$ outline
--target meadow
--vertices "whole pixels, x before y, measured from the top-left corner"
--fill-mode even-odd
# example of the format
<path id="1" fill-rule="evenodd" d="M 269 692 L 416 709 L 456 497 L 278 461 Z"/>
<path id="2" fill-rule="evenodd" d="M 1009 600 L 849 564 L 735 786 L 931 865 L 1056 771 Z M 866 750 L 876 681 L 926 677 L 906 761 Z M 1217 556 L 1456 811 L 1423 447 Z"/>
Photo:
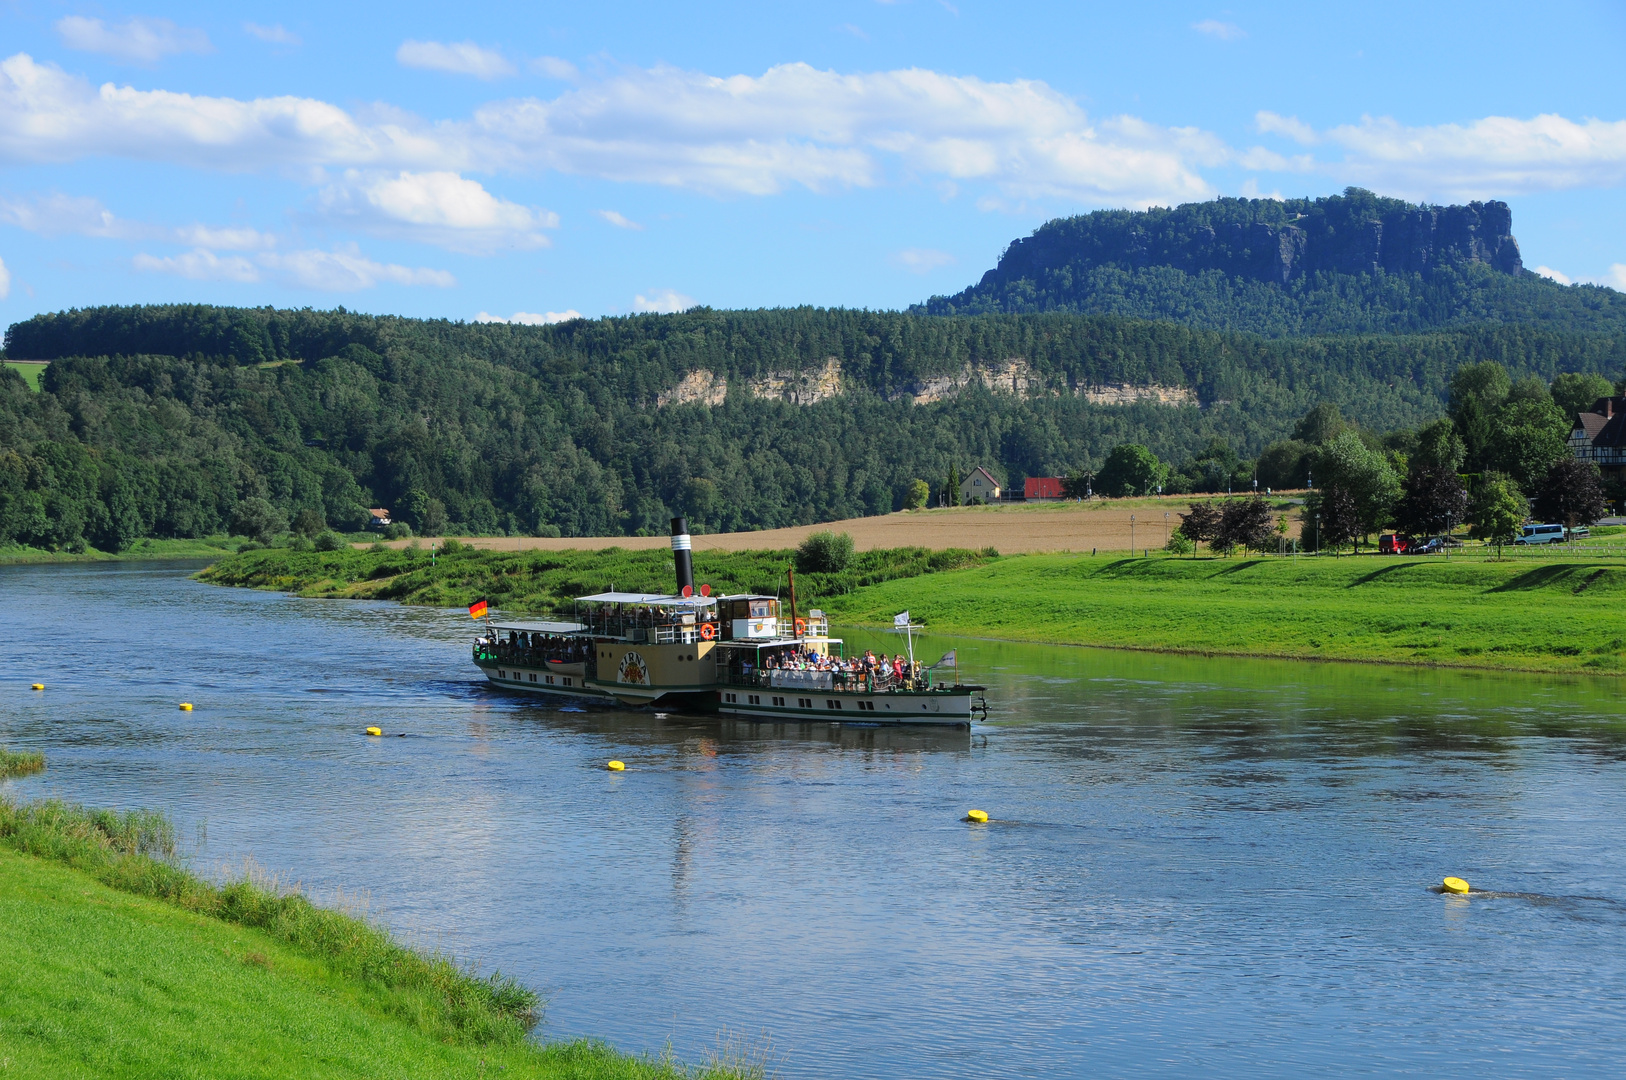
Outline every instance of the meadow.
<path id="1" fill-rule="evenodd" d="M 1011 557 L 923 580 L 893 580 L 831 599 L 832 620 L 855 625 L 890 625 L 895 612 L 905 610 L 933 631 L 1014 640 L 1203 654 L 1436 665 L 1513 670 L 1607 674 L 1626 673 L 1626 627 L 1618 614 L 1626 588 L 1626 566 L 1618 560 L 1577 556 L 1536 559 L 1345 557 L 1134 558 L 1032 555 Z"/>
<path id="2" fill-rule="evenodd" d="M 215 537 L 172 539 L 145 538 L 134 541 L 129 548 L 117 553 L 104 552 L 88 546 L 82 552 L 58 551 L 17 544 L 0 544 L 0 565 L 15 564 L 112 561 L 117 560 L 176 559 L 214 559 L 235 551 L 242 542 L 239 538 Z"/>
<path id="3" fill-rule="evenodd" d="M 526 1038 L 541 1005 L 534 993 L 500 976 L 481 977 L 440 956 L 408 950 L 371 922 L 312 905 L 301 895 L 245 881 L 216 886 L 188 874 L 175 863 L 173 832 L 164 818 L 144 813 L 118 814 L 51 802 L 22 806 L 0 797 L 0 991 L 0 1074 L 45 1078 L 191 1076 L 218 1078 L 504 1077 L 586 1080 L 713 1080 L 760 1075 L 760 1069 L 719 1064 L 693 1071 L 668 1061 L 628 1056 L 591 1040 L 538 1045 Z"/>
<path id="4" fill-rule="evenodd" d="M 669 593 L 676 587 L 670 547 L 632 551 L 621 549 L 510 552 L 472 548 L 447 540 L 432 554 L 427 546 L 325 552 L 261 549 L 225 557 L 199 573 L 199 579 L 215 584 L 271 589 L 309 597 L 386 599 L 415 604 L 458 607 L 482 598 L 505 615 L 542 613 L 569 606 L 574 597 L 610 590 Z M 803 610 L 837 595 L 898 578 L 935 574 L 980 564 L 998 556 L 990 550 L 903 548 L 857 553 L 842 572 L 797 574 L 797 599 Z M 696 585 L 709 584 L 714 593 L 788 594 L 787 572 L 794 554 L 785 550 L 696 551 L 693 556 Z"/>

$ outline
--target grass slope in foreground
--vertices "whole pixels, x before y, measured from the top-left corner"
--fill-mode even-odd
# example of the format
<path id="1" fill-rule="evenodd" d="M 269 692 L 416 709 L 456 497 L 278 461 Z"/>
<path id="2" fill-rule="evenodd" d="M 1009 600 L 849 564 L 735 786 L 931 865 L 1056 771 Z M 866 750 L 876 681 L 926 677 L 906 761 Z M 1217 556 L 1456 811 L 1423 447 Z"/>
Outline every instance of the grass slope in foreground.
<path id="1" fill-rule="evenodd" d="M 448 540 L 432 562 L 428 548 L 374 551 L 299 552 L 282 549 L 255 550 L 223 558 L 196 576 L 213 584 L 278 590 L 308 597 L 388 599 L 412 604 L 458 606 L 483 598 L 506 614 L 546 612 L 560 606 L 568 609 L 572 598 L 610 589 L 668 594 L 675 586 L 671 552 L 664 549 L 630 551 L 623 549 L 505 552 L 472 549 Z M 900 549 L 856 553 L 842 572 L 797 574 L 798 601 L 803 610 L 837 595 L 880 582 L 976 565 L 998 556 L 992 551 Z M 693 552 L 695 582 L 711 584 L 714 593 L 784 593 L 792 551 Z"/>
<path id="2" fill-rule="evenodd" d="M 243 1078 L 484 1077 L 673 1080 L 684 1076 L 735 1077 L 745 1074 L 725 1068 L 690 1074 L 670 1064 L 622 1055 L 599 1043 L 579 1042 L 538 1046 L 524 1040 L 522 1024 L 503 1024 L 500 1013 L 456 1000 L 485 982 L 441 967 L 439 987 L 401 979 L 401 967 L 433 968 L 436 960 L 405 951 L 369 924 L 243 883 L 216 888 L 136 849 L 164 844 L 166 824 L 154 815 L 120 815 L 51 803 L 19 806 L 0 798 L 0 1069 L 0 1076 L 141 1078 L 176 1077 Z"/>
<path id="3" fill-rule="evenodd" d="M 1626 623 L 1619 617 L 1626 592 L 1626 567 L 1618 561 L 1493 562 L 1477 559 L 1310 558 L 1152 559 L 1029 555 L 1003 558 L 985 565 L 919 579 L 886 582 L 830 600 L 831 618 L 845 624 L 890 625 L 894 614 L 905 609 L 935 631 L 1015 640 L 1225 655 L 1442 665 L 1511 670 L 1608 674 L 1625 674 Z"/>

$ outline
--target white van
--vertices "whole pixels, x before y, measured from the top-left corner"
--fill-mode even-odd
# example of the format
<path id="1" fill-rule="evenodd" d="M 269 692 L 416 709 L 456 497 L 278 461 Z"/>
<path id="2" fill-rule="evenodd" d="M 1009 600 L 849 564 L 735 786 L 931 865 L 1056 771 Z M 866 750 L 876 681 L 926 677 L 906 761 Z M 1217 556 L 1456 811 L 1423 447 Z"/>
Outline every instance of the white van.
<path id="1" fill-rule="evenodd" d="M 1533 545 L 1565 542 L 1565 533 L 1564 526 L 1560 524 L 1532 524 L 1523 526 L 1522 535 L 1513 541 L 1515 545 Z"/>

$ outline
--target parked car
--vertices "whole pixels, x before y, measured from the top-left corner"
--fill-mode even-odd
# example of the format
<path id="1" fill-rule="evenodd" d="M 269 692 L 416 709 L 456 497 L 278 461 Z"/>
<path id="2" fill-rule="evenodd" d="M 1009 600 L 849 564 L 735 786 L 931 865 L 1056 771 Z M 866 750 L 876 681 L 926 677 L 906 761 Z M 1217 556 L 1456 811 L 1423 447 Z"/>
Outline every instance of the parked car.
<path id="1" fill-rule="evenodd" d="M 1437 537 L 1421 541 L 1414 541 L 1408 548 L 1407 554 L 1429 554 L 1439 552 L 1446 546 L 1445 541 Z"/>
<path id="2" fill-rule="evenodd" d="M 1401 537 L 1395 534 L 1381 534 L 1379 541 L 1379 554 L 1403 554 L 1407 553 L 1411 545 L 1409 538 Z"/>
<path id="3" fill-rule="evenodd" d="M 1533 545 L 1565 542 L 1565 527 L 1560 524 L 1530 524 L 1523 526 L 1521 535 L 1513 540 L 1514 545 Z"/>

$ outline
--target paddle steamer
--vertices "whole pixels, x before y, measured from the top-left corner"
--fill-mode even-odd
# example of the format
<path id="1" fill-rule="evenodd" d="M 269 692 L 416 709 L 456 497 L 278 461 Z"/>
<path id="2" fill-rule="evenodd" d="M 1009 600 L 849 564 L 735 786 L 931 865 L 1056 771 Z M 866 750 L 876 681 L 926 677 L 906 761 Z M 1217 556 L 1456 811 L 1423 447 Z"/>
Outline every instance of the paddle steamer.
<path id="1" fill-rule="evenodd" d="M 493 686 L 547 695 L 614 700 L 628 706 L 654 705 L 754 719 L 872 725 L 969 725 L 974 715 L 985 714 L 984 687 L 960 683 L 957 665 L 920 666 L 913 658 L 913 625 L 904 617 L 898 629 L 907 635 L 909 659 L 901 664 L 846 658 L 844 641 L 830 636 L 827 617 L 817 609 L 799 617 L 792 592 L 788 614 L 779 597 L 748 594 L 713 597 L 707 585 L 694 592 L 690 538 L 684 518 L 672 521 L 672 546 L 678 589 L 674 595 L 609 591 L 577 598 L 570 618 L 547 621 L 493 621 L 474 645 L 473 658 Z"/>

